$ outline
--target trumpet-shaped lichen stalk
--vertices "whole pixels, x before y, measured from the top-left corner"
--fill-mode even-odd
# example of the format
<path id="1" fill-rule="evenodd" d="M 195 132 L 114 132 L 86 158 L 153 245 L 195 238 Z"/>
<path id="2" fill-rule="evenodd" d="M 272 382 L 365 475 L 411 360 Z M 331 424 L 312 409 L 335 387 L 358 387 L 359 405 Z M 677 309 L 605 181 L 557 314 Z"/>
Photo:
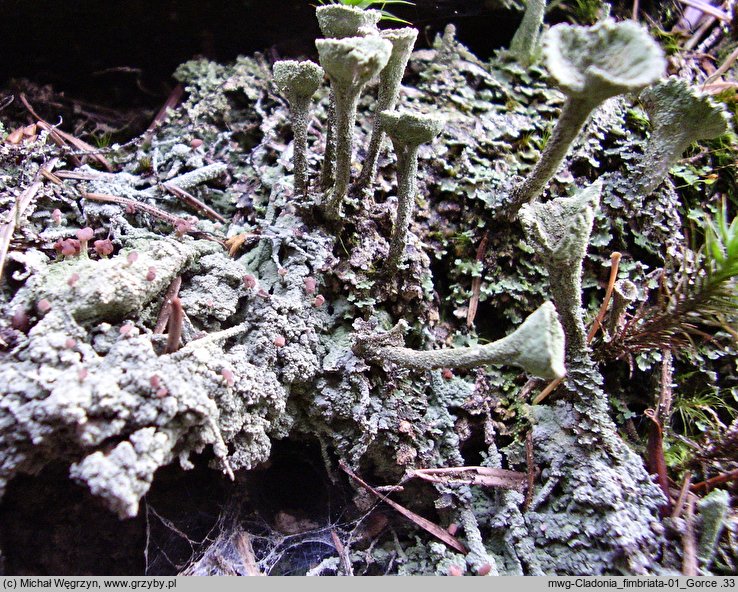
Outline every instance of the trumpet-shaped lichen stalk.
<path id="1" fill-rule="evenodd" d="M 616 23 L 608 19 L 588 28 L 563 24 L 552 27 L 543 36 L 543 52 L 549 71 L 566 97 L 560 116 L 537 164 L 521 185 L 513 190 L 508 212 L 513 217 L 523 204 L 537 198 L 558 169 L 566 155 L 570 146 L 594 109 L 607 99 L 623 93 L 638 91 L 658 80 L 666 67 L 662 50 L 642 27 L 632 22 Z"/>
<path id="2" fill-rule="evenodd" d="M 300 62 L 288 60 L 274 63 L 273 71 L 276 84 L 289 101 L 292 128 L 294 137 L 293 158 L 295 193 L 303 196 L 307 194 L 307 131 L 309 119 L 309 109 L 311 99 L 323 80 L 323 70 L 317 65 L 308 61 Z"/>
<path id="3" fill-rule="evenodd" d="M 326 38 L 340 39 L 350 37 L 359 37 L 373 35 L 379 35 L 377 24 L 381 18 L 381 12 L 377 10 L 364 10 L 356 7 L 338 4 L 331 4 L 316 8 L 316 15 L 321 31 Z M 325 190 L 329 189 L 335 181 L 336 140 L 333 122 L 335 118 L 335 96 L 331 89 L 329 103 L 325 150 L 323 165 L 321 175 L 321 187 Z"/>
<path id="4" fill-rule="evenodd" d="M 595 211 L 599 203 L 602 182 L 598 181 L 573 197 L 559 198 L 546 203 L 525 204 L 520 211 L 520 219 L 527 237 L 541 255 L 548 272 L 551 290 L 566 337 L 567 360 L 586 357 L 587 342 L 582 309 L 582 265 L 587 249 L 594 219 Z"/>
<path id="5" fill-rule="evenodd" d="M 527 67 L 535 61 L 540 53 L 540 34 L 545 12 L 546 4 L 546 0 L 528 0 L 523 18 L 511 42 L 510 48 L 510 52 L 521 65 Z"/>
<path id="6" fill-rule="evenodd" d="M 392 52 L 387 65 L 380 74 L 378 97 L 374 113 L 395 109 L 403 76 L 418 35 L 418 29 L 410 28 L 383 30 L 380 35 L 392 43 Z M 359 179 L 358 186 L 364 188 L 370 186 L 376 175 L 377 160 L 384 134 L 379 117 L 375 117 L 370 142 Z"/>
<path id="7" fill-rule="evenodd" d="M 335 180 L 332 192 L 325 205 L 325 214 L 330 219 L 336 220 L 340 218 L 342 204 L 349 188 L 356 110 L 359 96 L 364 86 L 386 66 L 391 53 L 391 43 L 378 37 L 352 37 L 341 39 L 321 39 L 316 41 L 320 62 L 330 79 L 335 100 L 336 159 Z"/>
<path id="8" fill-rule="evenodd" d="M 673 77 L 645 90 L 639 97 L 648 114 L 652 125 L 652 130 L 644 156 L 635 175 L 634 188 L 637 193 L 644 196 L 649 194 L 663 181 L 672 165 L 678 160 L 690 144 L 698 140 L 711 139 L 728 132 L 730 117 L 724 108 L 714 103 L 708 95 L 703 94 L 683 80 Z"/>
<path id="9" fill-rule="evenodd" d="M 511 334 L 504 338 L 482 346 L 423 351 L 402 347 L 402 337 L 403 325 L 398 325 L 386 333 L 377 334 L 363 331 L 363 321 L 359 324 L 354 350 L 359 355 L 376 363 L 389 362 L 408 367 L 426 370 L 441 368 L 470 368 L 489 365 L 511 365 L 523 368 L 529 374 L 545 379 L 561 378 L 565 375 L 564 358 L 564 333 L 552 303 L 546 302 L 534 312 Z"/>
<path id="10" fill-rule="evenodd" d="M 380 124 L 382 128 L 392 140 L 397 159 L 398 197 L 397 214 L 391 238 L 386 270 L 394 271 L 401 261 L 405 250 L 407 234 L 417 192 L 418 150 L 420 145 L 431 141 L 439 134 L 444 124 L 444 120 L 438 116 L 399 110 L 397 111 L 384 111 L 379 114 Z"/>

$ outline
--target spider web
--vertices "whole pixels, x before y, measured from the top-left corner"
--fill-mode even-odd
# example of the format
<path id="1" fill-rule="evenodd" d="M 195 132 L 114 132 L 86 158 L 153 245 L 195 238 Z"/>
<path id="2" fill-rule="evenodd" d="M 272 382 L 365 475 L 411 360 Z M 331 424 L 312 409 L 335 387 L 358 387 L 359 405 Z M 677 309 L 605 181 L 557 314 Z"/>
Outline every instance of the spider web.
<path id="1" fill-rule="evenodd" d="M 348 549 L 363 520 L 370 515 L 371 509 L 357 520 L 317 528 L 294 534 L 285 534 L 276 530 L 259 517 L 252 515 L 242 519 L 239 504 L 231 502 L 215 521 L 203 536 L 202 527 L 203 517 L 193 517 L 188 525 L 177 524 L 160 514 L 147 503 L 145 509 L 147 531 L 145 553 L 146 575 L 227 576 L 268 575 L 342 575 L 352 570 Z"/>

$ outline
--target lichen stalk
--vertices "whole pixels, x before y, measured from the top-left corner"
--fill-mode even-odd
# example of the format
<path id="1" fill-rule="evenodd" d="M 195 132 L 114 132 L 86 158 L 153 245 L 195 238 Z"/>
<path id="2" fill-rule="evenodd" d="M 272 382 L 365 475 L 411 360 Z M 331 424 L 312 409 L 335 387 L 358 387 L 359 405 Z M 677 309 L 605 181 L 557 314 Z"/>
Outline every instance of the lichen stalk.
<path id="1" fill-rule="evenodd" d="M 578 265 L 560 266 L 552 262 L 547 262 L 546 266 L 549 276 L 549 283 L 553 300 L 556 304 L 560 320 L 566 336 L 566 358 L 569 360 L 587 350 L 586 328 L 583 320 L 582 297 L 581 293 L 582 289 L 581 277 L 582 271 L 582 265 L 581 260 Z"/>
<path id="2" fill-rule="evenodd" d="M 382 111 L 378 116 L 382 129 L 391 138 L 397 157 L 398 197 L 397 215 L 390 241 L 389 252 L 385 272 L 393 273 L 401 262 L 404 253 L 407 235 L 417 190 L 418 158 L 418 149 L 421 144 L 431 142 L 440 132 L 446 120 L 436 115 L 420 113 L 403 109 L 395 111 Z"/>
<path id="3" fill-rule="evenodd" d="M 637 299 L 638 292 L 637 287 L 630 280 L 620 280 L 614 285 L 612 305 L 607 325 L 607 334 L 610 338 L 618 331 L 622 324 L 623 318 L 628 306 Z"/>
<path id="4" fill-rule="evenodd" d="M 594 219 L 594 212 L 599 203 L 601 184 L 599 180 L 572 197 L 558 198 L 544 204 L 527 204 L 521 208 L 520 218 L 529 242 L 533 243 L 541 255 L 548 273 L 551 291 L 566 337 L 567 364 L 576 359 L 588 359 L 587 337 L 583 319 L 581 284 L 582 271 Z"/>
<path id="5" fill-rule="evenodd" d="M 356 351 L 361 355 L 373 361 L 389 362 L 405 367 L 427 370 L 442 368 L 469 368 L 491 365 L 510 365 L 522 367 L 525 371 L 541 378 L 551 379 L 564 377 L 564 332 L 557 318 L 554 305 L 547 301 L 533 313 L 512 333 L 504 338 L 482 346 L 465 347 L 436 350 L 416 350 L 396 345 L 402 342 L 398 328 L 384 334 L 358 337 Z"/>
<path id="6" fill-rule="evenodd" d="M 709 569 L 715 558 L 718 542 L 730 510 L 730 496 L 726 490 L 715 490 L 698 502 L 698 507 L 702 520 L 702 527 L 698 547 L 698 556 L 701 566 L 705 570 Z"/>
<path id="7" fill-rule="evenodd" d="M 508 211 L 510 217 L 515 217 L 523 205 L 538 198 L 549 181 L 557 172 L 571 145 L 586 122 L 590 114 L 597 104 L 585 98 L 577 97 L 568 97 L 565 102 L 555 127 L 538 161 L 521 185 L 513 190 Z"/>
<path id="8" fill-rule="evenodd" d="M 511 42 L 510 51 L 515 57 L 521 65 L 527 67 L 534 62 L 539 51 L 540 37 L 541 27 L 543 23 L 546 4 L 546 0 L 528 0 L 523 18 Z"/>
<path id="9" fill-rule="evenodd" d="M 340 218 L 342 204 L 347 194 L 350 183 L 352 154 L 353 148 L 354 130 L 359 93 L 346 88 L 341 91 L 336 89 L 335 122 L 335 178 L 332 194 L 326 206 L 326 214 L 329 219 L 336 220 Z"/>
<path id="10" fill-rule="evenodd" d="M 342 204 L 349 190 L 355 119 L 359 96 L 365 85 L 385 67 L 391 54 L 391 45 L 389 41 L 374 36 L 339 39 L 321 39 L 316 41 L 320 62 L 330 79 L 335 102 L 336 165 L 334 186 L 324 205 L 324 213 L 328 219 L 335 220 L 340 218 Z"/>
<path id="11" fill-rule="evenodd" d="M 307 157 L 307 132 L 309 117 L 310 98 L 306 97 L 294 97 L 291 102 L 291 119 L 293 132 L 294 152 L 293 161 L 295 193 L 304 196 L 307 194 L 308 187 L 307 176 L 308 172 Z"/>
<path id="12" fill-rule="evenodd" d="M 419 31 L 413 28 L 395 29 L 380 32 L 383 37 L 392 43 L 392 52 L 387 65 L 380 74 L 378 98 L 376 104 L 375 113 L 379 114 L 383 111 L 394 109 L 397 103 L 402 79 Z M 374 118 L 372 133 L 366 156 L 357 186 L 363 188 L 370 186 L 376 176 L 377 160 L 384 135 L 379 116 Z"/>
<path id="13" fill-rule="evenodd" d="M 549 71 L 567 98 L 553 133 L 539 161 L 523 183 L 511 192 L 509 205 L 505 213 L 513 218 L 525 203 L 536 199 L 559 168 L 570 146 L 594 109 L 609 98 L 628 92 L 640 91 L 660 78 L 666 65 L 662 51 L 645 29 L 634 23 L 619 23 L 606 19 L 591 27 L 582 27 L 559 24 L 548 30 L 542 37 L 545 60 Z"/>
<path id="14" fill-rule="evenodd" d="M 320 67 L 309 61 L 300 62 L 289 60 L 274 63 L 274 76 L 276 84 L 287 98 L 290 104 L 290 114 L 294 137 L 293 142 L 293 162 L 295 193 L 306 197 L 308 188 L 307 143 L 307 130 L 309 119 L 310 100 L 323 80 L 324 72 Z"/>
<path id="15" fill-rule="evenodd" d="M 395 142 L 395 149 L 397 157 L 398 197 L 397 216 L 392 232 L 386 268 L 390 270 L 395 270 L 401 262 L 404 252 L 407 238 L 407 234 L 414 207 L 415 197 L 417 193 L 418 155 L 419 146 L 406 146 Z"/>
<path id="16" fill-rule="evenodd" d="M 730 116 L 722 106 L 714 102 L 710 96 L 702 93 L 682 79 L 671 78 L 643 91 L 640 98 L 651 120 L 652 130 L 643 159 L 639 164 L 634 177 L 633 186 L 636 193 L 644 196 L 652 193 L 666 177 L 670 169 L 692 142 L 704 139 L 711 139 L 727 132 L 730 126 Z"/>
<path id="17" fill-rule="evenodd" d="M 336 113 L 335 96 L 332 88 L 329 95 L 328 116 L 326 126 L 325 145 L 324 156 L 321 173 L 321 187 L 324 191 L 329 189 L 335 183 L 335 169 L 336 147 L 334 124 Z"/>

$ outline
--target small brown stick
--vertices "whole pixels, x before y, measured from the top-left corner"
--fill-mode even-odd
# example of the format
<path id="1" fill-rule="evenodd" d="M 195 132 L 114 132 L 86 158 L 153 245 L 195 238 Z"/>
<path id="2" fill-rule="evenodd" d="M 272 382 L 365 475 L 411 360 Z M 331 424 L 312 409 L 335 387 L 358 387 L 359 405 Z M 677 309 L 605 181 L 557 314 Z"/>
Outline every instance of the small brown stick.
<path id="1" fill-rule="evenodd" d="M 83 198 L 106 203 L 114 203 L 125 206 L 129 206 L 136 209 L 141 210 L 157 218 L 172 224 L 179 222 L 180 218 L 151 205 L 127 198 L 107 194 L 89 193 L 82 191 L 80 193 Z"/>
<path id="2" fill-rule="evenodd" d="M 529 378 L 518 393 L 518 397 L 522 400 L 525 400 L 532 391 L 536 388 L 540 381 L 539 379 L 535 378 Z"/>
<path id="3" fill-rule="evenodd" d="M 640 9 L 639 4 L 639 0 L 634 0 L 633 2 L 632 15 L 632 20 L 636 21 L 636 23 L 639 19 L 638 17 Z"/>
<path id="4" fill-rule="evenodd" d="M 532 403 L 535 405 L 540 403 L 544 400 L 563 382 L 563 378 L 559 378 L 561 379 L 556 379 L 551 382 L 533 399 Z"/>
<path id="5" fill-rule="evenodd" d="M 660 512 L 663 517 L 671 513 L 672 507 L 666 462 L 665 461 L 663 446 L 663 432 L 661 424 L 658 419 L 657 412 L 652 409 L 646 409 L 643 414 L 651 420 L 648 439 L 646 464 L 650 473 L 656 475 L 658 483 L 666 498 L 666 504 L 662 507 Z"/>
<path id="6" fill-rule="evenodd" d="M 33 183 L 20 194 L 8 213 L 5 222 L 0 223 L 0 278 L 1 280 L 7 255 L 12 237 L 20 221 L 26 210 L 32 202 L 42 185 L 40 177 L 54 168 L 59 159 L 53 157 L 45 167 L 40 168 L 34 179 Z"/>
<path id="7" fill-rule="evenodd" d="M 155 326 L 153 332 L 156 334 L 162 334 L 169 321 L 171 310 L 171 302 L 174 297 L 177 297 L 181 284 L 182 280 L 181 276 L 177 276 L 170 284 L 164 296 L 164 300 Z"/>
<path id="8" fill-rule="evenodd" d="M 183 189 L 171 183 L 163 183 L 162 187 L 193 208 L 202 212 L 210 218 L 223 223 L 226 223 L 226 219 L 207 205 Z"/>
<path id="9" fill-rule="evenodd" d="M 168 110 L 175 108 L 181 99 L 184 93 L 184 88 L 181 84 L 177 84 L 172 91 L 164 104 L 158 112 L 145 132 L 148 134 L 154 130 L 160 122 L 166 119 Z"/>
<path id="10" fill-rule="evenodd" d="M 671 413 L 673 393 L 673 373 L 672 354 L 671 350 L 667 348 L 661 350 L 662 356 L 660 390 L 658 404 L 658 420 L 661 426 L 665 425 Z"/>
<path id="11" fill-rule="evenodd" d="M 76 149 L 88 154 L 110 172 L 114 170 L 112 166 L 105 157 L 98 153 L 94 147 L 70 134 L 56 128 L 47 122 L 36 113 L 27 100 L 24 94 L 20 93 L 19 98 L 31 115 L 38 120 L 38 126 L 49 132 L 55 142 L 59 145 L 66 145 L 70 144 Z M 74 155 L 70 155 L 76 166 L 81 165 L 81 161 Z"/>
<path id="12" fill-rule="evenodd" d="M 738 82 L 726 81 L 719 81 L 704 85 L 702 88 L 702 90 L 707 93 L 712 95 L 721 93 L 727 90 L 738 89 Z"/>
<path id="13" fill-rule="evenodd" d="M 672 513 L 672 518 L 678 518 L 681 514 L 684 509 L 684 505 L 687 499 L 690 489 L 692 474 L 688 471 L 685 475 L 681 489 L 678 497 L 675 503 L 673 512 Z"/>
<path id="14" fill-rule="evenodd" d="M 724 11 L 702 0 L 678 0 L 683 4 L 697 9 L 705 13 L 722 21 L 727 22 L 731 20 L 730 16 Z"/>
<path id="15" fill-rule="evenodd" d="M 708 489 L 716 485 L 736 480 L 738 480 L 738 469 L 736 469 L 709 479 L 691 486 L 691 491 L 696 491 L 700 489 Z"/>
<path id="16" fill-rule="evenodd" d="M 482 280 L 481 275 L 472 279 L 472 295 L 469 303 L 466 322 L 468 329 L 472 327 L 477 313 L 478 305 L 481 292 L 481 286 Z M 488 232 L 485 232 L 476 252 L 476 261 L 482 262 L 487 248 L 488 238 Z"/>
<path id="17" fill-rule="evenodd" d="M 682 538 L 683 550 L 682 574 L 686 576 L 698 576 L 698 564 L 696 544 L 694 530 L 694 512 L 695 500 L 694 496 L 690 495 L 687 504 L 685 516 L 685 530 Z"/>
<path id="18" fill-rule="evenodd" d="M 713 16 L 709 16 L 701 26 L 695 32 L 692 36 L 684 45 L 683 49 L 686 51 L 690 51 L 696 47 L 699 43 L 702 38 L 707 32 L 715 23 L 717 19 Z"/>
<path id="19" fill-rule="evenodd" d="M 611 255 L 611 270 L 606 291 L 606 293 L 598 313 L 588 333 L 587 338 L 589 344 L 602 326 L 602 322 L 606 314 L 611 299 L 619 268 L 619 263 L 622 256 L 620 252 L 613 252 Z"/>
<path id="20" fill-rule="evenodd" d="M 517 471 L 477 466 L 465 466 L 463 467 L 452 467 L 433 469 L 418 469 L 410 471 L 408 475 L 411 478 L 415 477 L 435 483 L 477 485 L 485 487 L 511 489 L 520 491 L 525 485 L 526 475 Z"/>
<path id="21" fill-rule="evenodd" d="M 339 557 L 343 570 L 345 576 L 352 576 L 354 575 L 349 555 L 346 548 L 343 544 L 335 530 L 336 529 L 331 529 L 331 537 Z"/>
<path id="22" fill-rule="evenodd" d="M 590 343 L 598 331 L 601 327 L 611 299 L 619 268 L 619 264 L 622 254 L 614 251 L 611 255 L 611 271 L 604 299 L 597 315 L 587 335 L 587 342 Z M 539 404 L 544 400 L 563 382 L 563 378 L 559 378 L 549 383 L 533 400 L 533 404 Z"/>
<path id="23" fill-rule="evenodd" d="M 85 180 L 95 180 L 102 179 L 106 178 L 106 173 L 89 172 L 75 171 L 62 170 L 54 172 L 56 176 L 62 179 Z"/>
<path id="24" fill-rule="evenodd" d="M 464 545 L 444 529 L 430 521 L 418 515 L 390 499 L 379 492 L 361 479 L 349 469 L 349 468 L 342 459 L 339 464 L 343 471 L 363 487 L 397 511 L 423 529 L 460 553 L 466 554 L 469 552 Z"/>
<path id="25" fill-rule="evenodd" d="M 61 185 L 62 181 L 57 175 L 44 167 L 39 168 L 39 172 L 44 178 L 53 183 L 57 185 Z"/>
<path id="26" fill-rule="evenodd" d="M 533 440 L 532 430 L 529 430 L 526 435 L 526 452 L 527 474 L 527 487 L 525 499 L 523 507 L 523 511 L 527 511 L 531 504 L 533 499 L 536 473 L 535 466 Z"/>
<path id="27" fill-rule="evenodd" d="M 175 296 L 170 299 L 170 313 L 168 327 L 168 335 L 165 353 L 169 354 L 174 353 L 179 350 L 182 333 L 184 314 L 180 298 Z"/>
<path id="28" fill-rule="evenodd" d="M 251 537 L 248 532 L 240 531 L 235 538 L 235 546 L 237 551 L 240 556 L 245 573 L 250 576 L 263 576 L 266 575 L 259 570 L 258 565 L 251 541 Z"/>
<path id="29" fill-rule="evenodd" d="M 727 57 L 721 65 L 705 82 L 702 88 L 704 89 L 708 84 L 717 80 L 729 70 L 738 59 L 738 47 Z"/>
<path id="30" fill-rule="evenodd" d="M 19 221 L 29 204 L 42 186 L 42 182 L 36 181 L 23 191 L 19 196 L 7 214 L 7 219 L 0 227 L 0 277 L 1 279 L 5 263 L 11 240 Z"/>

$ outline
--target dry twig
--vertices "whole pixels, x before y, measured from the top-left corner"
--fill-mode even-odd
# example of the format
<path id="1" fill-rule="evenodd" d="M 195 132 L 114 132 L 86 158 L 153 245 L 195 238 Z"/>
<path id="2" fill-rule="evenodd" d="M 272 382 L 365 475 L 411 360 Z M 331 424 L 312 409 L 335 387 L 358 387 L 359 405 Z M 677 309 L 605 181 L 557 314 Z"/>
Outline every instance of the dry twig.
<path id="1" fill-rule="evenodd" d="M 227 222 L 225 218 L 207 205 L 183 189 L 171 183 L 163 183 L 162 187 L 187 204 L 195 209 L 200 211 L 212 219 L 223 223 Z"/>
<path id="2" fill-rule="evenodd" d="M 177 297 L 181 284 L 182 280 L 181 276 L 177 276 L 171 283 L 164 296 L 163 303 L 153 331 L 156 334 L 162 334 L 168 323 L 171 311 L 171 302 L 172 298 Z"/>
<path id="3" fill-rule="evenodd" d="M 107 159 L 103 156 L 91 145 L 53 126 L 41 118 L 30 105 L 23 93 L 19 95 L 21 101 L 32 116 L 38 120 L 37 125 L 48 132 L 57 145 L 62 146 L 66 146 L 70 145 L 81 152 L 90 156 L 111 173 L 114 169 Z M 69 155 L 75 165 L 80 167 L 81 161 L 74 155 Z"/>
<path id="4" fill-rule="evenodd" d="M 349 469 L 349 467 L 341 460 L 339 464 L 344 472 L 366 489 L 374 495 L 389 505 L 394 509 L 423 529 L 457 551 L 464 554 L 469 553 L 464 545 L 444 529 L 430 521 L 416 514 L 385 496 L 365 482 Z"/>
<path id="5" fill-rule="evenodd" d="M 409 477 L 416 477 L 433 483 L 477 485 L 484 487 L 511 489 L 521 491 L 527 483 L 527 475 L 516 471 L 477 466 L 465 466 L 463 467 L 452 467 L 433 469 L 417 469 L 409 472 Z"/>
<path id="6" fill-rule="evenodd" d="M 472 327 L 476 316 L 481 290 L 481 284 L 482 280 L 481 275 L 472 279 L 472 295 L 469 303 L 466 322 L 468 329 Z M 488 238 L 488 232 L 485 232 L 476 252 L 476 261 L 482 262 L 487 248 Z"/>
<path id="7" fill-rule="evenodd" d="M 682 574 L 686 576 L 697 576 L 698 572 L 697 545 L 696 544 L 694 530 L 694 512 L 695 500 L 694 496 L 690 495 L 687 504 L 685 516 L 685 529 L 682 539 L 683 551 Z"/>

